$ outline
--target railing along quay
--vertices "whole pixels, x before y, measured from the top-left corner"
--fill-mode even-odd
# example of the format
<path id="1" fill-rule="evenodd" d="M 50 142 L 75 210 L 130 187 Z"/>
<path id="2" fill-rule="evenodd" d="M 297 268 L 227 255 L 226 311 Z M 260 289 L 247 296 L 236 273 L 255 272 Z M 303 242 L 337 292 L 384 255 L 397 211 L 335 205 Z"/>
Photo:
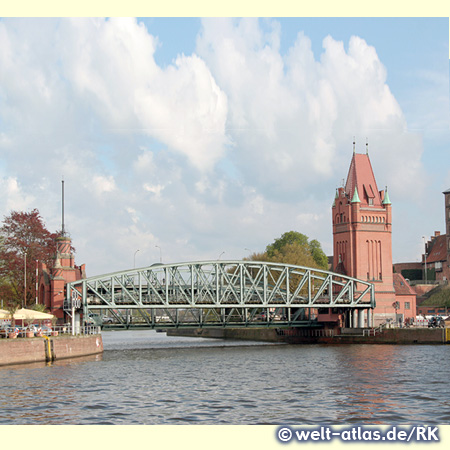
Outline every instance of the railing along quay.
<path id="1" fill-rule="evenodd" d="M 55 337 L 61 335 L 96 335 L 101 334 L 101 327 L 95 326 L 76 326 L 73 329 L 71 325 L 61 325 L 57 326 L 47 327 L 31 326 L 23 328 L 21 327 L 11 327 L 0 330 L 0 338 L 8 338 L 12 339 L 19 338 L 31 338 L 49 336 Z"/>

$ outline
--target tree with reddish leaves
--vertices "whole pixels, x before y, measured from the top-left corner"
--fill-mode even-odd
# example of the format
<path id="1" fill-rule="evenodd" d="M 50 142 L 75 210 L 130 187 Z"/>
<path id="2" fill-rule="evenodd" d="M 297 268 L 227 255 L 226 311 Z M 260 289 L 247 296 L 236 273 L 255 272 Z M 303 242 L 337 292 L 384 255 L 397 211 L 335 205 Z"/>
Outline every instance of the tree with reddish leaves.
<path id="1" fill-rule="evenodd" d="M 23 212 L 13 211 L 10 215 L 5 217 L 0 232 L 0 298 L 8 305 L 21 305 L 25 307 L 33 304 L 36 294 L 36 269 L 37 261 L 51 265 L 51 261 L 56 252 L 56 233 L 52 233 L 47 230 L 38 210 L 34 209 L 30 212 Z"/>

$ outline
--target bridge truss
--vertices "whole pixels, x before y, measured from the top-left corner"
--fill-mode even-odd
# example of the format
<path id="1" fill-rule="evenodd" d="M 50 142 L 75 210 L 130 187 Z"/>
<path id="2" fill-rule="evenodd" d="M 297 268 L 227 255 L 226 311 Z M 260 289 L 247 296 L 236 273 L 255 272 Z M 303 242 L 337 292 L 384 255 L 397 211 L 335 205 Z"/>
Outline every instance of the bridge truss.
<path id="1" fill-rule="evenodd" d="M 92 277 L 67 284 L 64 308 L 67 313 L 82 312 L 84 318 L 107 314 L 114 319 L 115 326 L 159 328 L 178 327 L 237 326 L 299 326 L 311 323 L 311 312 L 324 308 L 336 310 L 371 309 L 375 307 L 374 288 L 371 283 L 331 272 L 305 267 L 265 262 L 245 261 L 204 261 L 172 264 L 155 264 L 151 266 Z"/>

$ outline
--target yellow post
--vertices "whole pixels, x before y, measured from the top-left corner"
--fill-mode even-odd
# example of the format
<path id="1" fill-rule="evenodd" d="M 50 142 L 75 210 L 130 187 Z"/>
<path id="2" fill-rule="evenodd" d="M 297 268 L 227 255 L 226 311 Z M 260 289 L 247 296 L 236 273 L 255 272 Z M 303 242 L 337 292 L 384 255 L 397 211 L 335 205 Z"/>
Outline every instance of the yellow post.
<path id="1" fill-rule="evenodd" d="M 47 349 L 46 360 L 48 361 L 52 361 L 53 359 L 51 349 L 50 338 L 48 336 L 44 335 L 43 336 L 45 340 L 46 338 L 47 342 Z"/>

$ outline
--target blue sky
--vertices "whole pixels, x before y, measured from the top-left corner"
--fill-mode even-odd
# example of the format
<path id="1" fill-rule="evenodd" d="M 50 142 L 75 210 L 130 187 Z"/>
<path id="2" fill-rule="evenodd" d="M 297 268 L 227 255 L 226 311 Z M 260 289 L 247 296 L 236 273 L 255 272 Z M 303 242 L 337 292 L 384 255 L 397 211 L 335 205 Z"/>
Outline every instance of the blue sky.
<path id="1" fill-rule="evenodd" d="M 347 175 L 355 135 L 358 152 L 364 152 L 366 138 L 379 189 L 388 185 L 393 208 L 393 252 L 394 262 L 419 260 L 423 237 L 444 230 L 443 190 L 450 188 L 449 125 L 449 19 L 306 18 L 244 19 L 153 18 L 103 19 L 0 19 L 0 181 L 3 193 L 0 203 L 2 217 L 12 209 L 27 210 L 38 207 L 50 230 L 60 227 L 60 179 L 64 175 L 66 191 L 66 223 L 77 250 L 77 263 L 87 263 L 88 276 L 132 267 L 134 251 L 138 250 L 136 265 L 144 266 L 159 260 L 159 245 L 165 262 L 218 258 L 240 259 L 251 251 L 261 251 L 283 232 L 294 229 L 320 241 L 327 255 L 332 253 L 331 208 L 335 189 Z"/>

